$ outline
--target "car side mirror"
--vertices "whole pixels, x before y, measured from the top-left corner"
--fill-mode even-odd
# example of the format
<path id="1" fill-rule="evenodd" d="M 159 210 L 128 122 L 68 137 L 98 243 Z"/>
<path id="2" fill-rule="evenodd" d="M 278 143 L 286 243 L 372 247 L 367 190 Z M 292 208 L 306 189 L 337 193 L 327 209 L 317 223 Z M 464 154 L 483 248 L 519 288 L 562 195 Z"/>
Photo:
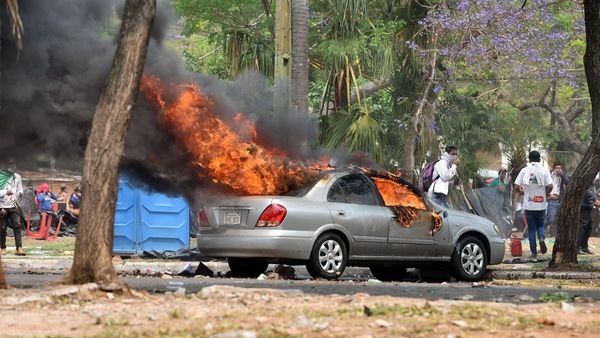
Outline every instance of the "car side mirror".
<path id="1" fill-rule="evenodd" d="M 449 217 L 448 216 L 448 215 L 447 211 L 443 211 L 442 213 L 442 217 L 445 218 Z"/>

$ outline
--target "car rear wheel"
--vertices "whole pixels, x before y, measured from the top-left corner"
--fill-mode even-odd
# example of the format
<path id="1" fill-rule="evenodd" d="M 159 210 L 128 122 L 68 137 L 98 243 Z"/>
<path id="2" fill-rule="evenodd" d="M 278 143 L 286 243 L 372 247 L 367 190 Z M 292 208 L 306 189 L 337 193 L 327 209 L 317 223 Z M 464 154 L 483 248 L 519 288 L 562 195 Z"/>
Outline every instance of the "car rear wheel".
<path id="1" fill-rule="evenodd" d="M 394 264 L 376 264 L 368 266 L 372 275 L 377 279 L 381 281 L 387 282 L 394 281 L 400 281 L 404 279 L 407 275 L 407 271 L 405 267 Z"/>
<path id="2" fill-rule="evenodd" d="M 347 262 L 347 251 L 345 243 L 338 235 L 331 233 L 326 233 L 318 238 L 313 247 L 309 261 L 306 265 L 309 274 L 315 278 L 336 279 L 342 275 L 345 269 Z"/>
<path id="3" fill-rule="evenodd" d="M 265 272 L 268 266 L 268 263 L 261 260 L 250 258 L 235 258 L 231 257 L 227 260 L 233 277 L 250 278 L 257 278 L 261 274 Z"/>
<path id="4" fill-rule="evenodd" d="M 454 277 L 463 281 L 478 281 L 482 278 L 487 266 L 488 259 L 486 250 L 482 242 L 477 237 L 468 236 L 459 241 L 454 251 L 451 262 L 451 271 Z"/>

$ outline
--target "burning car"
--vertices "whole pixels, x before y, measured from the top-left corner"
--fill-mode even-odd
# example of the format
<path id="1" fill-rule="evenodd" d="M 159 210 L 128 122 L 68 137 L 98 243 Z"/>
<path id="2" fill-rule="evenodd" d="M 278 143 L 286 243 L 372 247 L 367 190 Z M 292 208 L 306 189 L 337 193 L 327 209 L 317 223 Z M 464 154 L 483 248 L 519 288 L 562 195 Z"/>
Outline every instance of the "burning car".
<path id="1" fill-rule="evenodd" d="M 249 196 L 224 199 L 204 206 L 199 213 L 200 230 L 197 236 L 198 248 L 204 256 L 226 258 L 233 275 L 244 277 L 255 277 L 264 272 L 269 263 L 304 264 L 311 276 L 334 280 L 342 275 L 347 266 L 368 266 L 375 277 L 383 281 L 400 280 L 406 272 L 407 267 L 446 266 L 458 280 L 472 281 L 481 280 L 488 265 L 498 264 L 503 260 L 505 245 L 498 226 L 486 219 L 467 213 L 442 207 L 422 195 L 416 187 L 390 174 L 356 168 L 323 172 L 313 183 L 277 196 Z"/>
<path id="2" fill-rule="evenodd" d="M 232 272 L 236 276 L 255 277 L 265 271 L 269 263 L 305 264 L 311 276 L 329 279 L 339 278 L 347 265 L 368 266 L 379 280 L 395 280 L 401 278 L 407 267 L 446 265 L 456 277 L 463 280 L 479 280 L 488 265 L 501 263 L 504 252 L 504 243 L 497 226 L 490 221 L 470 214 L 444 208 L 427 199 L 413 186 L 392 175 L 356 167 L 332 171 L 322 171 L 328 165 L 289 160 L 283 150 L 261 143 L 255 123 L 242 113 L 217 115 L 214 99 L 195 83 L 185 83 L 172 86 L 151 75 L 142 77 L 141 89 L 147 101 L 157 109 L 160 124 L 169 131 L 176 144 L 189 157 L 186 172 L 194 173 L 199 180 L 207 180 L 235 195 L 246 197 L 229 197 L 205 205 L 199 212 L 198 248 L 205 256 L 227 258 Z"/>

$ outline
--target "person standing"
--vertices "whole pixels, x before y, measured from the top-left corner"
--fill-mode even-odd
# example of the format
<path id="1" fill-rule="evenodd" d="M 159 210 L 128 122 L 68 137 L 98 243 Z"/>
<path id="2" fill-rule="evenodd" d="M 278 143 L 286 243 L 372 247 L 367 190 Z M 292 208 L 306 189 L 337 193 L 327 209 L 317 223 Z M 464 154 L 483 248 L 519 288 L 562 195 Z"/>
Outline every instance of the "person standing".
<path id="1" fill-rule="evenodd" d="M 540 243 L 540 250 L 543 255 L 547 252 L 544 233 L 546 208 L 547 208 L 547 195 L 553 189 L 552 178 L 548 169 L 540 164 L 541 157 L 539 152 L 534 150 L 529 153 L 528 157 L 530 162 L 519 172 L 514 185 L 515 189 L 524 194 L 523 199 L 523 208 L 528 228 L 528 235 L 531 253 L 531 258 L 537 260 L 537 252 L 536 233 Z"/>
<path id="2" fill-rule="evenodd" d="M 556 161 L 553 166 L 553 169 L 551 175 L 553 183 L 553 188 L 548 197 L 548 204 L 546 216 L 547 233 L 552 235 L 556 233 L 555 225 L 557 221 L 560 208 L 560 204 L 569 179 L 568 175 L 563 170 L 561 161 Z"/>
<path id="3" fill-rule="evenodd" d="M 441 159 L 434 165 L 433 176 L 434 180 L 428 190 L 428 196 L 434 200 L 437 203 L 447 208 L 449 207 L 447 196 L 448 196 L 450 184 L 457 178 L 457 165 L 459 164 L 458 155 L 458 147 L 450 144 L 445 147 L 445 151 L 443 154 Z"/>
<path id="4" fill-rule="evenodd" d="M 589 249 L 588 245 L 588 241 L 591 234 L 592 226 L 592 210 L 594 206 L 600 207 L 600 200 L 597 199 L 595 185 L 592 184 L 586 191 L 581 203 L 580 210 L 580 215 L 579 230 L 577 240 L 577 244 L 578 254 L 594 254 Z"/>
<path id="5" fill-rule="evenodd" d="M 0 171 L 0 208 L 3 212 L 4 216 L 0 216 L 0 254 L 6 254 L 6 244 L 7 226 L 9 222 L 14 234 L 16 251 L 16 255 L 22 256 L 26 255 L 22 245 L 21 222 L 21 215 L 17 203 L 19 198 L 22 198 L 23 194 L 22 181 L 20 176 L 16 172 L 16 164 L 14 160 L 10 160 L 5 170 Z"/>
<path id="6" fill-rule="evenodd" d="M 507 180 L 507 169 L 503 168 L 501 168 L 498 173 L 498 177 L 494 178 L 490 183 L 489 187 L 498 187 L 499 191 L 504 191 L 506 190 Z"/>

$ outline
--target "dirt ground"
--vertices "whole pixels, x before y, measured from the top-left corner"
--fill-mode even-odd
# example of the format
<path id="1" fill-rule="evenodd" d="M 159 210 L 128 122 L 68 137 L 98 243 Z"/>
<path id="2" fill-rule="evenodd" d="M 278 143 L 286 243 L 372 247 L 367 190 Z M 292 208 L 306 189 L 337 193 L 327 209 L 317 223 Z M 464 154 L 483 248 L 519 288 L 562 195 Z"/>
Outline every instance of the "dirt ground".
<path id="1" fill-rule="evenodd" d="M 0 336 L 20 336 L 171 337 L 427 337 L 488 337 L 499 336 L 532 337 L 597 337 L 600 330 L 600 304 L 576 299 L 574 303 L 553 302 L 531 305 L 522 305 L 457 301 L 440 301 L 428 302 L 424 300 L 360 294 L 349 296 L 332 295 L 328 296 L 310 295 L 295 291 L 276 291 L 265 289 L 246 289 L 227 286 L 214 286 L 206 288 L 196 294 L 187 295 L 178 293 L 159 295 L 134 292 L 134 297 L 125 297 L 95 291 L 93 285 L 84 287 L 66 286 L 41 290 L 0 290 Z"/>

